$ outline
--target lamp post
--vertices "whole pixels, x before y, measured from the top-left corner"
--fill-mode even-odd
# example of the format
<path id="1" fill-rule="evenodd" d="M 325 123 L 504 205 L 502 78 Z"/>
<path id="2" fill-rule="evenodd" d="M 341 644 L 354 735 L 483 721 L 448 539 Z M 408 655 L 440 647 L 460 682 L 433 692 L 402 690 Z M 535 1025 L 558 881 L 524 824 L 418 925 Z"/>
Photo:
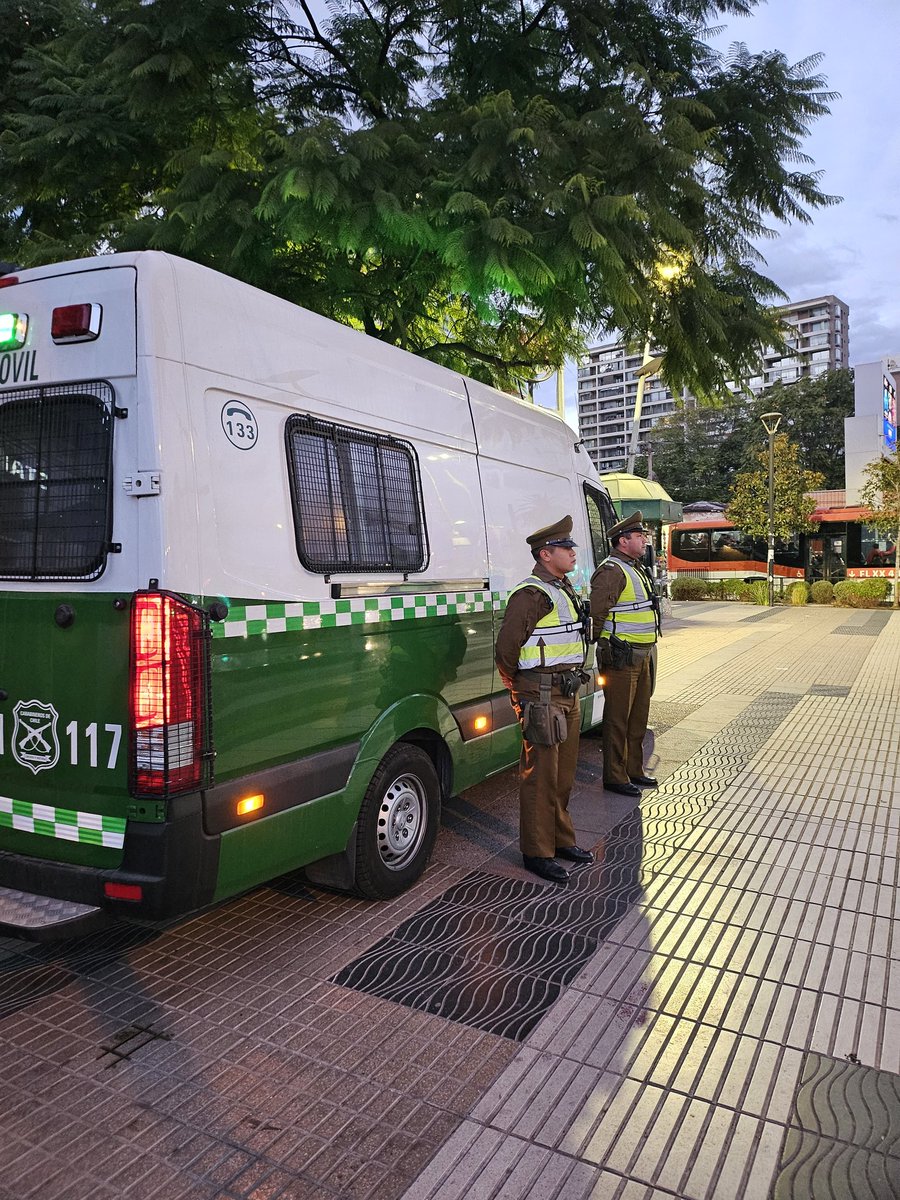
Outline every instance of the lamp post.
<path id="1" fill-rule="evenodd" d="M 638 448 L 643 399 L 647 378 L 651 375 L 658 373 L 663 361 L 664 356 L 651 357 L 650 351 L 651 345 L 649 340 L 645 343 L 642 359 L 642 363 L 637 373 L 637 387 L 627 457 L 626 470 L 629 474 L 633 473 Z"/>
<path id="2" fill-rule="evenodd" d="M 768 478 L 768 546 L 767 565 L 768 587 L 768 607 L 774 607 L 774 438 L 783 415 L 777 412 L 769 412 L 761 415 L 761 420 L 768 435 L 769 443 Z"/>
<path id="3" fill-rule="evenodd" d="M 637 373 L 637 386 L 627 456 L 626 469 L 627 473 L 633 473 L 638 448 L 643 400 L 647 377 L 658 373 L 664 361 L 665 353 L 652 358 L 651 352 L 650 329 L 644 345 L 641 365 Z M 666 294 L 686 270 L 689 262 L 689 255 L 685 252 L 661 247 L 661 258 L 653 265 L 651 277 L 659 293 Z M 654 305 L 650 310 L 650 327 L 656 309 Z"/>

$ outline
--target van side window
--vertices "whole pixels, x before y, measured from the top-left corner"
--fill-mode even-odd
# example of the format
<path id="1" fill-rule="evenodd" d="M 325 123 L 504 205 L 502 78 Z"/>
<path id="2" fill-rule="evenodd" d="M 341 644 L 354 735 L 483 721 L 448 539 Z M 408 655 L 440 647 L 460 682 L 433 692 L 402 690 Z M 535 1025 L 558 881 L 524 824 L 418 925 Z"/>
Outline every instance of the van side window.
<path id="1" fill-rule="evenodd" d="M 429 555 L 418 463 L 413 446 L 391 437 L 338 425 L 307 415 L 294 415 L 287 420 L 286 439 L 297 550 L 302 565 L 315 573 L 370 571 L 416 572 L 425 569 Z"/>
<path id="2" fill-rule="evenodd" d="M 0 395 L 0 578 L 25 580 L 94 579 L 104 571 L 111 535 L 111 461 L 114 393 L 107 383 L 94 383 L 25 389 Z"/>
<path id="3" fill-rule="evenodd" d="M 609 553 L 609 547 L 606 530 L 619 520 L 608 496 L 586 482 L 584 486 L 585 499 L 595 567 L 605 560 Z"/>

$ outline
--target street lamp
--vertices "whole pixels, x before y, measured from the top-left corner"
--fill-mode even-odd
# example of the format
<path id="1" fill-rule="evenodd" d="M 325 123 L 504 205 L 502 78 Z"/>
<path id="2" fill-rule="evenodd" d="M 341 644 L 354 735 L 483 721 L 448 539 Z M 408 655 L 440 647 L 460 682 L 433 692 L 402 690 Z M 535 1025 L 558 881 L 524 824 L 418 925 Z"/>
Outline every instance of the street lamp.
<path id="1" fill-rule="evenodd" d="M 665 355 L 651 356 L 651 342 L 649 333 L 643 349 L 642 362 L 637 374 L 637 385 L 627 457 L 626 468 L 627 473 L 633 473 L 638 449 L 643 400 L 647 377 L 658 373 L 664 361 Z M 662 248 L 662 257 L 653 266 L 651 277 L 660 293 L 666 293 L 686 270 L 689 262 L 689 256 L 686 252 Z M 651 310 L 651 325 L 655 306 Z"/>
<path id="2" fill-rule="evenodd" d="M 782 418 L 782 414 L 778 412 L 763 413 L 760 418 L 768 435 L 769 443 L 768 478 L 768 548 L 767 565 L 768 587 L 768 607 L 774 607 L 774 437 Z"/>
<path id="3" fill-rule="evenodd" d="M 663 362 L 664 356 L 650 357 L 651 344 L 648 339 L 645 344 L 642 359 L 642 364 L 637 373 L 637 388 L 627 458 L 626 471 L 631 474 L 634 470 L 635 460 L 638 448 L 643 399 L 647 378 L 651 375 L 657 374 Z"/>

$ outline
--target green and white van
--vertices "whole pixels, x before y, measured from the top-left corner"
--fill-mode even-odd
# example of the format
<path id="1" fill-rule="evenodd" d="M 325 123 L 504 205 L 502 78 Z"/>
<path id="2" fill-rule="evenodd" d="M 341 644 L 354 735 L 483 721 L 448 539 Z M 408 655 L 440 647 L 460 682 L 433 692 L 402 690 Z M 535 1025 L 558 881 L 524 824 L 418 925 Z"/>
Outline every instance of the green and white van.
<path id="1" fill-rule="evenodd" d="M 574 516 L 581 588 L 607 552 L 605 529 L 616 517 L 595 470 L 569 427 L 544 411 L 200 266 L 157 252 L 141 251 L 7 273 L 0 282 L 0 925 L 33 937 L 60 936 L 107 916 L 160 919 L 196 909 L 302 866 L 312 881 L 376 898 L 398 894 L 422 873 L 437 835 L 441 800 L 516 762 L 520 732 L 493 663 L 493 643 L 506 594 L 532 567 L 524 535 L 568 512 Z M 583 727 L 599 722 L 603 695 L 591 684 L 583 694 Z"/>

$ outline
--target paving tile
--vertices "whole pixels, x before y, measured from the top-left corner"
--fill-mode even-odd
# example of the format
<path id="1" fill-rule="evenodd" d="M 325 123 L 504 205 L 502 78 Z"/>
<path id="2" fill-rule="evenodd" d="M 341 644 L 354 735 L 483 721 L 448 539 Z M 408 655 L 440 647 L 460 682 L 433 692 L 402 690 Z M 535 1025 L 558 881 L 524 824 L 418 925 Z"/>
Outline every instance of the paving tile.
<path id="1" fill-rule="evenodd" d="M 776 612 L 748 625 L 736 608 L 712 604 L 666 638 L 653 712 L 667 732 L 648 740 L 648 761 L 669 763 L 662 786 L 633 803 L 600 798 L 600 741 L 584 739 L 572 814 L 597 847 L 597 862 L 574 872 L 565 895 L 525 877 L 516 853 L 515 774 L 511 771 L 450 802 L 434 865 L 414 890 L 386 906 L 317 892 L 297 873 L 200 916 L 153 931 L 123 929 L 54 950 L 0 939 L 0 1091 L 6 1139 L 0 1151 L 0 1187 L 22 1176 L 15 1200 L 97 1200 L 127 1192 L 154 1200 L 355 1200 L 477 1196 L 529 1200 L 757 1200 L 880 1195 L 894 1185 L 893 1128 L 876 1115 L 893 1110 L 900 1063 L 900 798 L 897 788 L 899 619 L 884 613 L 878 636 L 835 637 L 826 664 L 819 650 L 824 634 L 860 614 Z M 849 1113 L 872 1113 L 870 1128 L 849 1130 L 818 1097 L 843 1088 Z M 351 968 L 376 983 L 376 995 L 330 981 Z M 465 1022 L 490 1010 L 492 1033 Z"/>

